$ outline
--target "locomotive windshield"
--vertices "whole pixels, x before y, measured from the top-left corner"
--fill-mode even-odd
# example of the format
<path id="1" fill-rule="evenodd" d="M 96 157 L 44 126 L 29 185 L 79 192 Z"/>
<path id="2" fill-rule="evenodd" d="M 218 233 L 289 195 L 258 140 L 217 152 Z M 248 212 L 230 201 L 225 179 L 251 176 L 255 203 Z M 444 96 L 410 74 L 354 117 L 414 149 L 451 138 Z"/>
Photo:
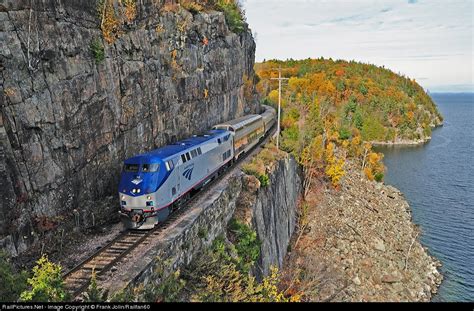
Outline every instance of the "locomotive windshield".
<path id="1" fill-rule="evenodd" d="M 139 168 L 139 164 L 125 164 L 123 169 L 125 173 L 126 172 L 130 172 L 134 173 L 138 172 Z"/>
<path id="2" fill-rule="evenodd" d="M 141 170 L 142 172 L 146 173 L 151 172 L 149 173 L 157 172 L 159 169 L 159 164 L 155 163 L 156 164 L 143 164 Z M 139 172 L 140 166 L 139 164 L 125 164 L 123 170 L 124 172 L 137 173 Z"/>
<path id="3" fill-rule="evenodd" d="M 159 164 L 143 164 L 142 169 L 143 172 L 157 172 L 159 168 Z"/>

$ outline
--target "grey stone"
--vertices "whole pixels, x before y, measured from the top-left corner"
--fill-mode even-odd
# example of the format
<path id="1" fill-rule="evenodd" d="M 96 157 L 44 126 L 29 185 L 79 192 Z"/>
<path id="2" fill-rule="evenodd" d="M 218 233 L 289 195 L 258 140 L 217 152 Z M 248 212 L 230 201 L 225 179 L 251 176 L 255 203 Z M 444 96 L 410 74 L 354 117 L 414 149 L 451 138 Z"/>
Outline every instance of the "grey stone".
<path id="1" fill-rule="evenodd" d="M 209 128 L 214 124 L 241 116 L 246 111 L 253 113 L 258 111 L 257 98 L 243 98 L 243 76 L 254 78 L 255 43 L 249 30 L 239 35 L 229 31 L 222 12 L 208 11 L 193 15 L 182 8 L 178 13 L 161 13 L 162 2 L 136 1 L 138 14 L 135 21 L 127 25 L 113 44 L 108 44 L 103 40 L 95 1 L 66 1 L 59 4 L 54 0 L 34 1 L 18 0 L 5 3 L 0 16 L 2 39 L 0 43 L 1 84 L 0 166 L 7 169 L 0 171 L 0 193 L 2 200 L 0 207 L 0 236 L 13 236 L 12 245 L 17 245 L 18 232 L 35 230 L 33 219 L 47 210 L 48 216 L 64 216 L 62 225 L 84 228 L 92 223 L 91 214 L 96 212 L 94 224 L 99 225 L 112 220 L 118 206 L 117 189 L 122 161 L 127 157 L 159 147 Z M 97 63 L 91 51 L 92 40 L 99 40 L 104 47 L 105 61 Z M 30 25 L 30 52 L 25 51 Z M 107 207 L 100 203 L 110 196 L 114 196 Z M 164 30 L 157 34 L 156 27 L 160 23 Z M 181 30 L 176 28 L 184 21 L 187 25 Z M 201 40 L 208 37 L 209 44 L 205 46 Z M 74 216 L 73 209 L 80 210 L 80 216 Z M 204 89 L 208 89 L 208 97 L 204 96 Z M 96 211 L 99 204 L 105 209 Z"/>
<path id="2" fill-rule="evenodd" d="M 379 251 L 384 252 L 385 252 L 385 247 L 384 243 L 381 239 L 375 238 L 374 244 L 374 248 Z"/>
<path id="3" fill-rule="evenodd" d="M 358 286 L 362 285 L 361 284 L 361 281 L 359 277 L 357 275 L 354 279 L 353 277 L 353 283 Z"/>

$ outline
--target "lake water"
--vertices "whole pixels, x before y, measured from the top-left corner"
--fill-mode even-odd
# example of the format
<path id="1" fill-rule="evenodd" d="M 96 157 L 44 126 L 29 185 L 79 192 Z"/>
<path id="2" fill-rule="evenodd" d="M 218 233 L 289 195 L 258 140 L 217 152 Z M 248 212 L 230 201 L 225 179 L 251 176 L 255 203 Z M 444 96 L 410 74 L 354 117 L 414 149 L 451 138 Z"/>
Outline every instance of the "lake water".
<path id="1" fill-rule="evenodd" d="M 474 301 L 474 94 L 430 94 L 444 117 L 444 126 L 433 131 L 432 140 L 423 146 L 413 147 L 386 147 L 377 149 L 385 154 L 384 161 L 387 168 L 385 183 L 393 185 L 403 192 L 412 209 L 414 222 L 421 226 L 422 233 L 421 240 L 422 244 L 429 248 L 430 253 L 439 259 L 443 264 L 441 271 L 445 277 L 438 294 L 432 300 L 437 301 Z"/>

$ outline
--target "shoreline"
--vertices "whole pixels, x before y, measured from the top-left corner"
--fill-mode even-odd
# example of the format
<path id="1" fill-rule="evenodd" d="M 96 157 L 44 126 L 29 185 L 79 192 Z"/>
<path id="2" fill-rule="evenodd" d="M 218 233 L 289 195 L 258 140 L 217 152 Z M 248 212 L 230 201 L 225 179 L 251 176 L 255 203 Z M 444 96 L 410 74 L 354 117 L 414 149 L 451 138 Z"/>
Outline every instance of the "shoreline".
<path id="1" fill-rule="evenodd" d="M 423 139 L 415 140 L 403 140 L 391 142 L 387 141 L 370 141 L 371 145 L 375 147 L 406 147 L 419 146 L 423 145 L 427 143 L 431 140 L 431 136 Z"/>
<path id="2" fill-rule="evenodd" d="M 407 147 L 420 146 L 425 144 L 431 141 L 431 136 L 427 136 L 419 139 L 409 140 L 411 139 L 398 139 L 398 138 L 394 141 L 380 141 L 374 140 L 369 142 L 375 147 Z M 445 125 L 443 121 L 440 121 L 432 126 L 431 125 L 431 129 L 434 130 Z"/>
<path id="3" fill-rule="evenodd" d="M 398 139 L 398 138 L 394 141 L 370 141 L 371 145 L 375 147 L 381 147 L 379 146 L 388 147 L 405 147 L 420 146 L 425 144 L 432 140 L 432 136 L 428 136 L 420 139 L 411 140 L 405 139 Z M 444 122 L 440 122 L 436 124 L 430 127 L 434 130 L 440 127 L 444 126 Z"/>
<path id="4" fill-rule="evenodd" d="M 285 262 L 284 275 L 293 275 L 299 271 L 303 271 L 321 280 L 310 290 L 305 287 L 305 279 L 300 287 L 310 293 L 305 297 L 310 301 L 377 301 L 381 302 L 398 301 L 426 302 L 431 300 L 437 293 L 443 277 L 438 269 L 441 264 L 420 241 L 420 230 L 411 217 L 411 208 L 401 192 L 396 187 L 367 180 L 354 163 L 347 163 L 346 174 L 341 181 L 340 190 L 328 188 L 322 183 L 319 190 L 309 195 L 310 207 L 308 213 L 308 224 L 303 230 L 303 234 L 297 233 L 297 245 L 292 242 L 292 248 Z"/>

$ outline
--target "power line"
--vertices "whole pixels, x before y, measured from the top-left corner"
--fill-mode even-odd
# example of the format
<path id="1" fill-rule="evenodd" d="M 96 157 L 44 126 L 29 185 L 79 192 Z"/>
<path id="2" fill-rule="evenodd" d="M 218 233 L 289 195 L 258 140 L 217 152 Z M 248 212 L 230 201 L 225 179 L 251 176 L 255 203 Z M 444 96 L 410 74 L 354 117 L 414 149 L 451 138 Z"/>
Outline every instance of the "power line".
<path id="1" fill-rule="evenodd" d="M 277 149 L 279 149 L 279 145 L 280 127 L 280 121 L 281 101 L 281 91 L 282 81 L 286 80 L 290 80 L 287 78 L 282 78 L 281 75 L 281 66 L 277 67 L 279 68 L 273 68 L 273 70 L 278 70 L 279 75 L 278 78 L 271 78 L 271 80 L 278 80 L 279 82 L 279 88 L 278 107 L 278 112 L 277 131 Z"/>

